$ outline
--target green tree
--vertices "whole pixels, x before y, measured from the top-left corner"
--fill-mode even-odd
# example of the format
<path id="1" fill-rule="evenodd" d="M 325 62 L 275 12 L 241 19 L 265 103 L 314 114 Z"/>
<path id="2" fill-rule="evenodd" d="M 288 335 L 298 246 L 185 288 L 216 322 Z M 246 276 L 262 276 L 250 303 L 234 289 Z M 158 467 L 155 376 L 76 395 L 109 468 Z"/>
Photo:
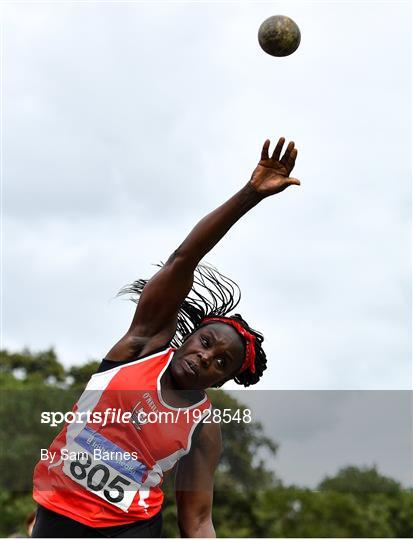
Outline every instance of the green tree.
<path id="1" fill-rule="evenodd" d="M 371 494 L 383 493 L 388 494 L 396 494 L 400 492 L 401 488 L 400 484 L 391 478 L 381 475 L 377 470 L 376 466 L 369 468 L 370 467 L 361 468 L 353 466 L 340 469 L 338 473 L 332 477 L 326 477 L 319 485 L 319 489 L 323 491 L 332 491 L 344 493 L 351 493 L 361 496 L 365 496 Z"/>
<path id="2" fill-rule="evenodd" d="M 376 466 L 372 467 L 360 467 L 350 466 L 339 470 L 335 476 L 325 478 L 319 485 L 320 490 L 329 496 L 338 494 L 352 496 L 357 502 L 363 514 L 365 522 L 371 531 L 370 536 L 395 537 L 411 537 L 413 532 L 413 492 L 402 489 L 401 485 L 393 479 L 379 473 Z"/>
<path id="3" fill-rule="evenodd" d="M 84 387 L 87 383 L 92 375 L 96 372 L 100 364 L 99 361 L 92 360 L 81 366 L 72 366 L 68 371 L 69 380 L 71 381 L 72 386 L 79 387 Z"/>
<path id="4" fill-rule="evenodd" d="M 328 538 L 363 537 L 390 537 L 392 532 L 385 515 L 379 513 L 372 509 L 367 512 L 353 495 L 330 492 L 316 492 L 306 489 L 291 487 L 287 488 L 281 488 L 260 494 L 256 510 L 259 523 L 261 536 L 288 537 L 324 537 Z"/>
<path id="5" fill-rule="evenodd" d="M 3 509 L 0 524 L 0 535 L 6 536 L 15 532 L 24 533 L 24 519 L 35 507 L 31 494 L 33 469 L 39 458 L 39 449 L 48 447 L 62 426 L 53 427 L 40 422 L 42 411 L 66 411 L 71 409 L 79 393 L 76 388 L 70 388 L 67 381 L 68 375 L 52 349 L 42 352 L 32 353 L 26 349 L 14 354 L 4 350 L 0 352 L 0 385 L 2 397 L 0 401 L 0 419 L 2 427 L 0 434 L 0 499 Z"/>
<path id="6" fill-rule="evenodd" d="M 413 538 L 413 490 L 405 490 L 396 497 L 392 498 L 390 507 L 391 517 L 395 537 L 406 538 Z"/>
<path id="7" fill-rule="evenodd" d="M 223 479 L 226 475 L 234 481 L 237 488 L 249 491 L 253 491 L 275 485 L 274 473 L 265 466 L 265 461 L 276 454 L 278 445 L 265 436 L 261 422 L 256 421 L 248 422 L 242 421 L 242 413 L 247 407 L 225 391 L 219 390 L 208 391 L 213 407 L 221 410 L 228 409 L 234 413 L 241 410 L 240 421 L 233 421 L 221 424 L 223 447 L 219 470 Z"/>
<path id="8" fill-rule="evenodd" d="M 20 352 L 14 353 L 10 353 L 6 350 L 0 350 L 0 372 L 3 374 L 12 374 L 16 379 L 30 382 L 32 380 L 40 380 L 44 382 L 53 384 L 59 382 L 64 382 L 66 378 L 66 373 L 64 368 L 57 358 L 55 351 L 52 348 L 45 351 L 41 351 L 36 353 L 31 352 L 27 349 L 24 349 Z"/>

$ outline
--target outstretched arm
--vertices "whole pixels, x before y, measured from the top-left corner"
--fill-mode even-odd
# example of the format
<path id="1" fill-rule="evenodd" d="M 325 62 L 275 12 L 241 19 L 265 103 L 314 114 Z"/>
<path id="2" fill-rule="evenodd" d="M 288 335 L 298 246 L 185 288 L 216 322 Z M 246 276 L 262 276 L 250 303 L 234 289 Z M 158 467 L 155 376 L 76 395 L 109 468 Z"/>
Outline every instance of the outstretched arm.
<path id="1" fill-rule="evenodd" d="M 300 185 L 299 180 L 288 177 L 294 166 L 297 152 L 292 141 L 289 145 L 283 157 L 280 161 L 280 154 L 285 141 L 281 137 L 270 159 L 268 152 L 270 141 L 266 140 L 262 150 L 261 159 L 253 173 L 250 181 L 237 193 L 222 205 L 202 219 L 194 228 L 178 249 L 177 252 L 184 256 L 189 265 L 194 269 L 200 261 L 219 241 L 234 224 L 247 212 L 265 197 L 281 192 L 290 185 Z"/>
<path id="2" fill-rule="evenodd" d="M 295 164 L 297 153 L 293 141 L 289 143 L 282 157 L 281 153 L 285 140 L 280 138 L 271 156 L 268 155 L 270 141 L 266 140 L 262 149 L 261 158 L 248 183 L 239 191 L 223 204 L 203 218 L 194 228 L 178 248 L 174 251 L 165 264 L 147 283 L 142 293 L 131 325 L 126 335 L 110 352 L 107 357 L 114 360 L 127 360 L 131 344 L 138 340 L 142 345 L 141 349 L 143 354 L 168 342 L 175 335 L 177 312 L 192 287 L 194 270 L 203 257 L 210 251 L 237 221 L 263 199 L 282 191 L 291 185 L 300 185 L 299 181 L 289 176 Z"/>

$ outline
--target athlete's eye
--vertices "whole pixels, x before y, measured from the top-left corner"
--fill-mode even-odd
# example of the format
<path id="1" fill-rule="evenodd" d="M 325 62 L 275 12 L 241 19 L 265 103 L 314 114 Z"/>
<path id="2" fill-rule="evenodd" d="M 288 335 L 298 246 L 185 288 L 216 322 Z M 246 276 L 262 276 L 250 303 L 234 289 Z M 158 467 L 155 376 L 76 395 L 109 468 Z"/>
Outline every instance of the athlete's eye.
<path id="1" fill-rule="evenodd" d="M 207 337 L 203 336 L 201 338 L 201 342 L 204 347 L 208 347 L 209 343 L 209 341 Z"/>
<path id="2" fill-rule="evenodd" d="M 224 369 L 225 367 L 225 360 L 221 358 L 217 358 L 216 361 L 219 367 L 219 368 Z"/>

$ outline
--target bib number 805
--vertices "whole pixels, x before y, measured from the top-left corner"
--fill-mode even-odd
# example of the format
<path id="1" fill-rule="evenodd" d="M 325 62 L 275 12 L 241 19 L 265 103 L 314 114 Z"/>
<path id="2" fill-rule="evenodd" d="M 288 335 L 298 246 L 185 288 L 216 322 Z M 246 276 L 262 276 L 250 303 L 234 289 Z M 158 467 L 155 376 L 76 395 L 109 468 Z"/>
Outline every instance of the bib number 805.
<path id="1" fill-rule="evenodd" d="M 97 464 L 90 468 L 92 464 L 91 457 L 88 455 L 85 463 L 80 460 L 71 462 L 70 467 L 71 476 L 80 483 L 83 484 L 86 478 L 86 485 L 89 490 L 97 492 L 102 490 L 105 497 L 110 503 L 118 503 L 123 500 L 125 494 L 124 490 L 124 486 L 130 486 L 131 482 L 118 475 L 112 478 L 110 482 L 111 473 L 108 467 L 103 464 Z"/>

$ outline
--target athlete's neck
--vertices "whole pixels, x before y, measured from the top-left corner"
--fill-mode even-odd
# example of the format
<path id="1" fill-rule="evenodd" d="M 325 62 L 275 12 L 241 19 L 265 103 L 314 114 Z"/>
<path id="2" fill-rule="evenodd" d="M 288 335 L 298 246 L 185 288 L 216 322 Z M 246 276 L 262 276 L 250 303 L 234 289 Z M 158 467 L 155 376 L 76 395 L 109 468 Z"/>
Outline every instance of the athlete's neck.
<path id="1" fill-rule="evenodd" d="M 160 384 L 164 401 L 169 405 L 173 407 L 188 407 L 200 402 L 205 397 L 205 392 L 201 390 L 181 389 L 177 386 L 169 367 L 165 371 L 161 378 Z"/>

